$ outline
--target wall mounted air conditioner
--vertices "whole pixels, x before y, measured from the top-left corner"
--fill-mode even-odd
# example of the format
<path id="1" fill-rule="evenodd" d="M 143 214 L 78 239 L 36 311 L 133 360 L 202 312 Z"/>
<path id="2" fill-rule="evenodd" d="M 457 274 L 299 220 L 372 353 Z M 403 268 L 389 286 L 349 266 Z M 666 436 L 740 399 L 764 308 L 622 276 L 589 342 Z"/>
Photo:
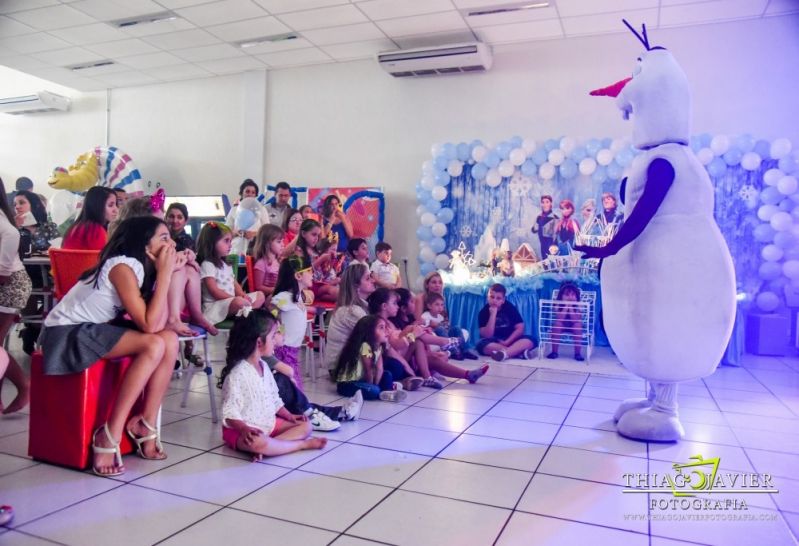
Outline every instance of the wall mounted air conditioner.
<path id="1" fill-rule="evenodd" d="M 482 72 L 490 69 L 492 62 L 492 56 L 490 47 L 483 43 L 476 42 L 472 43 L 454 44 L 432 47 L 382 52 L 377 55 L 378 64 L 393 77 L 406 77 L 473 72 Z"/>
<path id="2" fill-rule="evenodd" d="M 45 91 L 41 91 L 33 95 L 4 98 L 0 98 L 0 112 L 14 115 L 58 111 L 68 111 L 71 103 L 70 98 Z"/>

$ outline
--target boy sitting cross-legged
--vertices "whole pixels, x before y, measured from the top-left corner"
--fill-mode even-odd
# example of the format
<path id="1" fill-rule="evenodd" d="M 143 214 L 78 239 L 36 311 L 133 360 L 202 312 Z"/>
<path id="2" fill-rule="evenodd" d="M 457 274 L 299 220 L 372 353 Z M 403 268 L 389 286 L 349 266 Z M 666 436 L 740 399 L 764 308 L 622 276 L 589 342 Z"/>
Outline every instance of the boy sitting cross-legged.
<path id="1" fill-rule="evenodd" d="M 490 287 L 487 298 L 487 303 L 480 311 L 478 317 L 479 331 L 481 338 L 477 344 L 477 349 L 480 354 L 491 356 L 494 360 L 501 361 L 519 356 L 526 359 L 532 358 L 532 351 L 535 347 L 535 343 L 532 337 L 524 334 L 524 324 L 523 319 L 514 305 L 506 301 L 506 288 L 501 284 L 495 284 Z"/>

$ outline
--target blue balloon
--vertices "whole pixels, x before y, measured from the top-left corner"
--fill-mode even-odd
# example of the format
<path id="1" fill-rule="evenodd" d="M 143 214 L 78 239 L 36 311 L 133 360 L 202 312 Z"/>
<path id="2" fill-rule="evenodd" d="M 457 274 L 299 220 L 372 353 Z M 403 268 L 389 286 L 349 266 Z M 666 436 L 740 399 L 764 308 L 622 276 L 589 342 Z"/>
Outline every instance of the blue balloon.
<path id="1" fill-rule="evenodd" d="M 435 270 L 435 265 L 429 262 L 425 262 L 420 264 L 420 271 L 423 277 L 427 275 Z"/>
<path id="2" fill-rule="evenodd" d="M 579 163 L 584 158 L 588 157 L 588 153 L 584 147 L 578 146 L 571 152 L 570 156 L 575 162 Z"/>
<path id="3" fill-rule="evenodd" d="M 786 198 L 779 202 L 778 206 L 781 211 L 790 212 L 795 208 L 796 204 L 792 199 Z"/>
<path id="4" fill-rule="evenodd" d="M 426 190 L 423 190 L 417 194 L 418 200 L 420 203 L 424 204 L 428 201 L 432 200 L 432 195 L 430 191 Z"/>
<path id="5" fill-rule="evenodd" d="M 755 142 L 753 138 L 750 134 L 744 134 L 737 137 L 733 140 L 733 145 L 744 153 L 752 151 L 755 145 Z"/>
<path id="6" fill-rule="evenodd" d="M 443 171 L 447 169 L 449 161 L 444 155 L 438 155 L 433 161 L 434 165 L 439 171 Z"/>
<path id="7" fill-rule="evenodd" d="M 236 214 L 235 221 L 236 228 L 240 230 L 247 230 L 254 225 L 256 219 L 255 215 L 251 210 L 247 209 L 239 209 Z"/>
<path id="8" fill-rule="evenodd" d="M 499 154 L 495 151 L 492 150 L 487 153 L 482 161 L 490 168 L 496 168 L 499 164 L 501 160 Z"/>
<path id="9" fill-rule="evenodd" d="M 726 164 L 730 166 L 736 166 L 740 164 L 743 154 L 741 150 L 737 148 L 731 147 L 728 151 L 723 154 L 723 158 Z"/>
<path id="10" fill-rule="evenodd" d="M 753 151 L 759 155 L 761 159 L 766 160 L 770 158 L 770 144 L 767 140 L 759 139 L 755 144 Z"/>
<path id="11" fill-rule="evenodd" d="M 441 202 L 440 202 L 436 200 L 431 197 L 425 204 L 426 209 L 430 212 L 435 213 L 441 209 L 442 207 Z"/>
<path id="12" fill-rule="evenodd" d="M 785 156 L 778 161 L 778 165 L 779 169 L 788 174 L 795 172 L 799 167 L 795 158 L 791 156 Z"/>
<path id="13" fill-rule="evenodd" d="M 727 165 L 725 161 L 720 157 L 716 157 L 705 167 L 711 177 L 718 177 L 722 176 L 726 173 Z"/>
<path id="14" fill-rule="evenodd" d="M 600 184 L 606 181 L 608 177 L 607 171 L 606 167 L 601 165 L 597 165 L 596 169 L 591 176 L 592 180 L 595 184 Z"/>
<path id="15" fill-rule="evenodd" d="M 778 278 L 782 275 L 782 269 L 781 264 L 776 262 L 772 262 L 766 261 L 761 264 L 758 271 L 759 276 L 762 280 L 766 281 L 770 281 L 774 280 Z"/>
<path id="16" fill-rule="evenodd" d="M 521 166 L 520 170 L 524 176 L 534 176 L 537 172 L 537 165 L 531 159 L 527 159 Z"/>
<path id="17" fill-rule="evenodd" d="M 437 253 L 440 253 L 444 251 L 446 247 L 446 244 L 443 238 L 437 237 L 430 240 L 430 245 L 431 249 Z"/>
<path id="18" fill-rule="evenodd" d="M 610 163 L 607 167 L 607 176 L 612 179 L 617 180 L 621 179 L 623 174 L 623 167 L 619 165 L 614 161 Z"/>
<path id="19" fill-rule="evenodd" d="M 796 243 L 796 238 L 792 233 L 787 231 L 777 232 L 774 236 L 773 240 L 775 245 L 783 249 L 787 249 L 793 247 Z"/>
<path id="20" fill-rule="evenodd" d="M 512 146 L 508 141 L 504 141 L 499 143 L 496 147 L 496 152 L 501 159 L 508 159 L 511 149 L 512 151 Z"/>
<path id="21" fill-rule="evenodd" d="M 779 192 L 777 188 L 773 186 L 770 186 L 763 189 L 760 194 L 760 200 L 765 204 L 772 205 L 776 205 L 782 200 L 784 196 Z"/>
<path id="22" fill-rule="evenodd" d="M 471 172 L 471 176 L 476 180 L 481 180 L 485 178 L 489 169 L 487 165 L 483 163 L 477 163 L 472 167 Z"/>
<path id="23" fill-rule="evenodd" d="M 697 152 L 702 148 L 702 144 L 700 139 L 698 135 L 696 136 L 691 136 L 689 142 L 690 142 L 690 146 L 693 152 L 695 153 Z"/>
<path id="24" fill-rule="evenodd" d="M 595 158 L 598 151 L 602 149 L 602 145 L 600 141 L 596 138 L 592 138 L 587 141 L 585 147 L 587 152 L 590 157 Z"/>
<path id="25" fill-rule="evenodd" d="M 435 184 L 438 186 L 445 186 L 450 183 L 451 179 L 450 175 L 446 172 L 440 172 L 435 174 Z"/>
<path id="26" fill-rule="evenodd" d="M 456 148 L 457 152 L 457 159 L 461 161 L 467 161 L 471 156 L 471 148 L 468 144 L 464 143 L 459 143 Z"/>
<path id="27" fill-rule="evenodd" d="M 471 141 L 469 145 L 472 149 L 478 146 L 484 146 L 484 144 L 481 139 L 476 139 L 472 141 Z"/>
<path id="28" fill-rule="evenodd" d="M 547 153 L 555 149 L 559 148 L 559 143 L 557 140 L 553 139 L 549 139 L 544 142 L 543 148 Z"/>
<path id="29" fill-rule="evenodd" d="M 561 176 L 566 179 L 572 179 L 577 175 L 578 171 L 578 166 L 574 161 L 570 159 L 566 159 L 559 167 L 559 171 Z"/>
<path id="30" fill-rule="evenodd" d="M 537 148 L 532 157 L 531 158 L 534 163 L 539 166 L 546 162 L 548 158 L 548 151 L 543 147 L 541 148 Z"/>
<path id="31" fill-rule="evenodd" d="M 611 145 L 613 141 L 610 137 L 604 137 L 601 142 L 603 148 L 610 148 Z"/>
<path id="32" fill-rule="evenodd" d="M 448 161 L 451 160 L 456 159 L 457 155 L 457 150 L 454 144 L 450 143 L 445 143 L 442 147 L 442 154 Z"/>
<path id="33" fill-rule="evenodd" d="M 756 226 L 753 231 L 753 237 L 757 242 L 766 243 L 770 242 L 774 239 L 776 231 L 772 227 L 769 223 L 763 223 Z"/>
<path id="34" fill-rule="evenodd" d="M 712 140 L 712 136 L 707 133 L 703 133 L 699 135 L 699 137 L 700 141 L 703 148 L 708 147 L 709 147 Z"/>
<path id="35" fill-rule="evenodd" d="M 617 153 L 614 159 L 620 166 L 624 167 L 628 166 L 632 163 L 634 156 L 633 152 L 628 148 L 624 148 Z"/>
<path id="36" fill-rule="evenodd" d="M 447 224 L 451 222 L 454 218 L 454 211 L 449 208 L 443 208 L 437 212 L 436 216 L 438 221 L 442 223 Z"/>
<path id="37" fill-rule="evenodd" d="M 416 231 L 417 238 L 421 241 L 429 241 L 433 238 L 431 227 L 429 226 L 420 226 Z"/>
<path id="38" fill-rule="evenodd" d="M 509 141 L 509 142 L 512 146 L 512 148 L 517 148 L 521 147 L 523 142 L 523 138 L 517 135 L 512 137 Z"/>

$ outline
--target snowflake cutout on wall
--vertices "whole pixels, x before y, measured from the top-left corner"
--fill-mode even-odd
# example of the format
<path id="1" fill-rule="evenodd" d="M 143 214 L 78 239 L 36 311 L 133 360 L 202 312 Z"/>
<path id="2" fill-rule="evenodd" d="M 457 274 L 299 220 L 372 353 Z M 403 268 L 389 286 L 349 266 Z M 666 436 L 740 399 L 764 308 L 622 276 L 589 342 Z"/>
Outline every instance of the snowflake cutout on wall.
<path id="1" fill-rule="evenodd" d="M 757 189 L 752 185 L 746 185 L 741 187 L 738 193 L 741 198 L 745 201 L 748 201 L 757 197 L 758 193 Z"/>
<path id="2" fill-rule="evenodd" d="M 523 176 L 518 170 L 512 177 L 508 185 L 511 195 L 515 197 L 520 197 L 528 195 L 532 191 L 533 185 L 533 181 L 528 177 Z"/>
<path id="3" fill-rule="evenodd" d="M 463 225 L 460 229 L 460 233 L 462 237 L 467 238 L 471 237 L 473 234 L 473 230 L 471 226 L 469 225 Z"/>

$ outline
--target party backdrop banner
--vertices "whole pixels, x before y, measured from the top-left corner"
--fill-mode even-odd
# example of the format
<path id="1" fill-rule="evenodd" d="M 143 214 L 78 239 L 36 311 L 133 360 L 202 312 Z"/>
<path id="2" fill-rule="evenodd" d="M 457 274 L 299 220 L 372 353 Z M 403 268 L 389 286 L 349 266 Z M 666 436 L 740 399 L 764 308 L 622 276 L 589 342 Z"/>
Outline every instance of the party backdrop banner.
<path id="1" fill-rule="evenodd" d="M 420 246 L 419 259 L 422 276 L 437 268 L 446 269 L 451 261 L 449 253 L 463 243 L 474 252 L 476 263 L 484 260 L 506 238 L 512 251 L 526 243 L 541 258 L 554 249 L 549 245 L 555 228 L 564 228 L 564 214 L 574 230 L 601 228 L 603 222 L 623 220 L 623 205 L 619 198 L 622 180 L 638 153 L 626 139 L 594 138 L 581 142 L 569 136 L 540 142 L 515 136 L 494 146 L 478 141 L 432 145 L 432 158 L 422 164 L 422 175 L 416 187 L 420 225 L 416 232 Z M 715 191 L 715 216 L 734 259 L 740 301 L 747 305 L 754 303 L 760 311 L 775 312 L 786 304 L 786 298 L 799 289 L 799 156 L 788 139 L 758 140 L 747 134 L 736 136 L 700 134 L 691 138 L 690 144 L 711 178 Z M 555 223 L 537 223 L 546 206 L 543 196 L 551 196 L 552 215 L 559 216 Z M 561 244 L 558 253 L 569 252 L 569 247 Z"/>
<path id="2" fill-rule="evenodd" d="M 325 187 L 321 188 L 308 188 L 308 203 L 315 211 L 321 211 L 322 205 L 326 197 L 330 195 L 336 195 L 342 204 L 345 213 L 353 225 L 354 237 L 366 239 L 368 245 L 372 250 L 375 244 L 383 239 L 383 234 L 385 214 L 385 202 L 383 193 L 381 188 L 373 187 Z"/>

